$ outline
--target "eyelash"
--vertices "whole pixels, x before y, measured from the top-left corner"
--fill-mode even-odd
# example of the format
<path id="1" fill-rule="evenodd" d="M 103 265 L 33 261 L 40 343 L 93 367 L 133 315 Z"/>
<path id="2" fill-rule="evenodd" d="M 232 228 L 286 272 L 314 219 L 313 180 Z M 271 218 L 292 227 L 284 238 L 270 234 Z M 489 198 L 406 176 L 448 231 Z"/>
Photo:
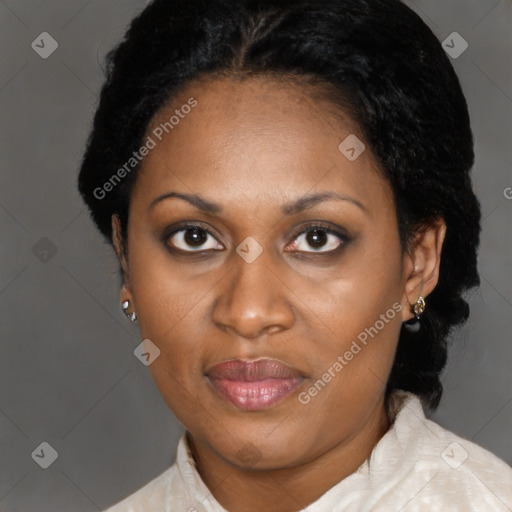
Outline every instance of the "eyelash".
<path id="1" fill-rule="evenodd" d="M 340 242 L 336 248 L 328 251 L 315 250 L 307 251 L 292 251 L 299 254 L 312 255 L 312 254 L 319 255 L 323 255 L 327 256 L 336 254 L 342 250 L 350 241 L 350 239 L 347 234 L 342 231 L 339 231 L 321 222 L 317 222 L 310 225 L 305 228 L 301 228 L 298 232 L 294 233 L 291 240 L 294 241 L 302 235 L 307 234 L 316 230 L 324 232 L 328 235 L 332 235 L 338 238 Z"/>
<path id="2" fill-rule="evenodd" d="M 320 222 L 316 222 L 293 234 L 292 241 L 294 241 L 302 235 L 307 234 L 313 231 L 318 230 L 330 235 L 336 236 L 340 241 L 339 245 L 334 249 L 327 251 L 316 250 L 308 251 L 289 251 L 297 254 L 316 255 L 332 255 L 337 253 L 347 245 L 351 240 L 344 232 L 338 231 L 327 225 Z M 209 235 L 221 245 L 217 240 L 216 235 L 211 232 L 210 229 L 199 223 L 188 223 L 177 226 L 171 231 L 166 233 L 163 238 L 163 243 L 173 251 L 189 255 L 198 254 L 200 255 L 218 249 L 194 250 L 189 251 L 170 246 L 169 241 L 172 237 L 179 233 L 192 229 L 198 229 Z"/>

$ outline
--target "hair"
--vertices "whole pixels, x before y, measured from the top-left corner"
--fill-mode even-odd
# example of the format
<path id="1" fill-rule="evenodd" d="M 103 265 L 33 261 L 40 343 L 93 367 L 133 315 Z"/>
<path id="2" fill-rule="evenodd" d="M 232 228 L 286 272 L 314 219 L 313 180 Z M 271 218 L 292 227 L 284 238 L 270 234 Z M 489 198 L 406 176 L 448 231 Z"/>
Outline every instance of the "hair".
<path id="1" fill-rule="evenodd" d="M 480 207 L 471 185 L 470 170 L 474 162 L 473 141 L 466 101 L 457 76 L 438 39 L 416 13 L 398 0 L 154 0 L 133 20 L 122 42 L 107 54 L 106 76 L 79 175 L 79 189 L 101 234 L 112 244 L 111 215 L 119 214 L 124 241 L 127 237 L 130 197 L 140 164 L 101 200 L 94 194 L 141 146 L 151 120 L 167 103 L 194 81 L 214 80 L 222 75 L 234 78 L 268 76 L 322 87 L 336 108 L 352 114 L 393 191 L 402 250 L 409 249 L 417 232 L 440 217 L 448 226 L 442 250 L 438 285 L 429 296 L 419 331 L 413 332 L 402 325 L 395 358 L 387 384 L 386 395 L 399 388 L 416 394 L 434 410 L 442 395 L 441 373 L 447 361 L 447 347 L 452 328 L 465 322 L 470 312 L 462 293 L 480 283 L 476 266 L 480 231 Z"/>

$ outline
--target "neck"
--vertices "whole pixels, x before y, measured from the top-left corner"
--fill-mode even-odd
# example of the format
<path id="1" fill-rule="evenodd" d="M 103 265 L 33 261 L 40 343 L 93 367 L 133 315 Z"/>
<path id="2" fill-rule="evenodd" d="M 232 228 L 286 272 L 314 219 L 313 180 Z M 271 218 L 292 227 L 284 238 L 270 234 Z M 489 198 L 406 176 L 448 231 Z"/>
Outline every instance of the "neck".
<path id="1" fill-rule="evenodd" d="M 315 459 L 294 467 L 278 468 L 270 470 L 250 470 L 235 466 L 213 450 L 211 446 L 198 440 L 187 432 L 187 437 L 199 474 L 218 502 L 229 512 L 295 512 L 300 511 L 315 501 L 338 483 L 356 471 L 369 457 L 374 447 L 389 428 L 390 424 L 383 399 L 364 427 L 349 439 L 343 440 Z"/>

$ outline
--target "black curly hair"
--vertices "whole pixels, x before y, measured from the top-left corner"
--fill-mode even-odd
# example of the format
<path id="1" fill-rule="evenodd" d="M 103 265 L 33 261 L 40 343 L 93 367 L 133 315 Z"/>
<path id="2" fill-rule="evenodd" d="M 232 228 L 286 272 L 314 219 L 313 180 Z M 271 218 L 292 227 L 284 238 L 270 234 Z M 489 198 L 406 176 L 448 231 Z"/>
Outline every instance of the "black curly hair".
<path id="1" fill-rule="evenodd" d="M 474 161 L 473 140 L 466 101 L 454 69 L 434 34 L 416 13 L 398 0 L 154 0 L 132 22 L 122 42 L 107 55 L 106 79 L 79 174 L 79 189 L 99 230 L 112 244 L 111 217 L 116 212 L 121 218 L 122 236 L 126 239 L 131 189 L 137 177 L 137 167 L 103 198 L 96 192 L 141 146 L 149 123 L 166 103 L 195 80 L 214 80 L 220 76 L 242 77 L 268 75 L 323 87 L 335 107 L 350 114 L 359 124 L 363 134 L 393 190 L 402 248 L 407 251 L 414 234 L 440 216 L 448 227 L 441 255 L 439 283 L 429 297 L 418 333 L 402 327 L 395 359 L 387 385 L 387 395 L 397 388 L 415 392 L 431 409 L 438 406 L 442 392 L 440 375 L 447 361 L 447 346 L 452 327 L 465 322 L 470 309 L 462 294 L 479 283 L 477 260 L 480 230 L 480 205 L 472 189 L 470 171 Z"/>

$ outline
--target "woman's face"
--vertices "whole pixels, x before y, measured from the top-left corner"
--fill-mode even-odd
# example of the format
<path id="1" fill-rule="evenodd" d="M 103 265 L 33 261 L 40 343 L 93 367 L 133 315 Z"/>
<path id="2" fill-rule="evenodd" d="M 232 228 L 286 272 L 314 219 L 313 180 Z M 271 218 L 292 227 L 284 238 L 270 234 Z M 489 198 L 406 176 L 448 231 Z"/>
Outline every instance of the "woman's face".
<path id="1" fill-rule="evenodd" d="M 155 144 L 143 161 L 130 204 L 126 295 L 138 316 L 142 339 L 150 339 L 161 352 L 149 368 L 163 398 L 194 439 L 230 463 L 264 469 L 291 467 L 311 460 L 339 445 L 364 436 L 382 414 L 386 381 L 391 368 L 402 321 L 411 317 L 404 291 L 409 266 L 404 265 L 392 192 L 368 147 L 359 155 L 363 134 L 349 117 L 335 116 L 329 104 L 313 100 L 297 85 L 258 80 L 236 81 L 226 79 L 191 86 L 169 107 L 159 112 L 147 132 Z M 267 365 L 249 363 L 264 359 L 276 360 Z M 235 360 L 235 364 L 216 365 Z"/>

